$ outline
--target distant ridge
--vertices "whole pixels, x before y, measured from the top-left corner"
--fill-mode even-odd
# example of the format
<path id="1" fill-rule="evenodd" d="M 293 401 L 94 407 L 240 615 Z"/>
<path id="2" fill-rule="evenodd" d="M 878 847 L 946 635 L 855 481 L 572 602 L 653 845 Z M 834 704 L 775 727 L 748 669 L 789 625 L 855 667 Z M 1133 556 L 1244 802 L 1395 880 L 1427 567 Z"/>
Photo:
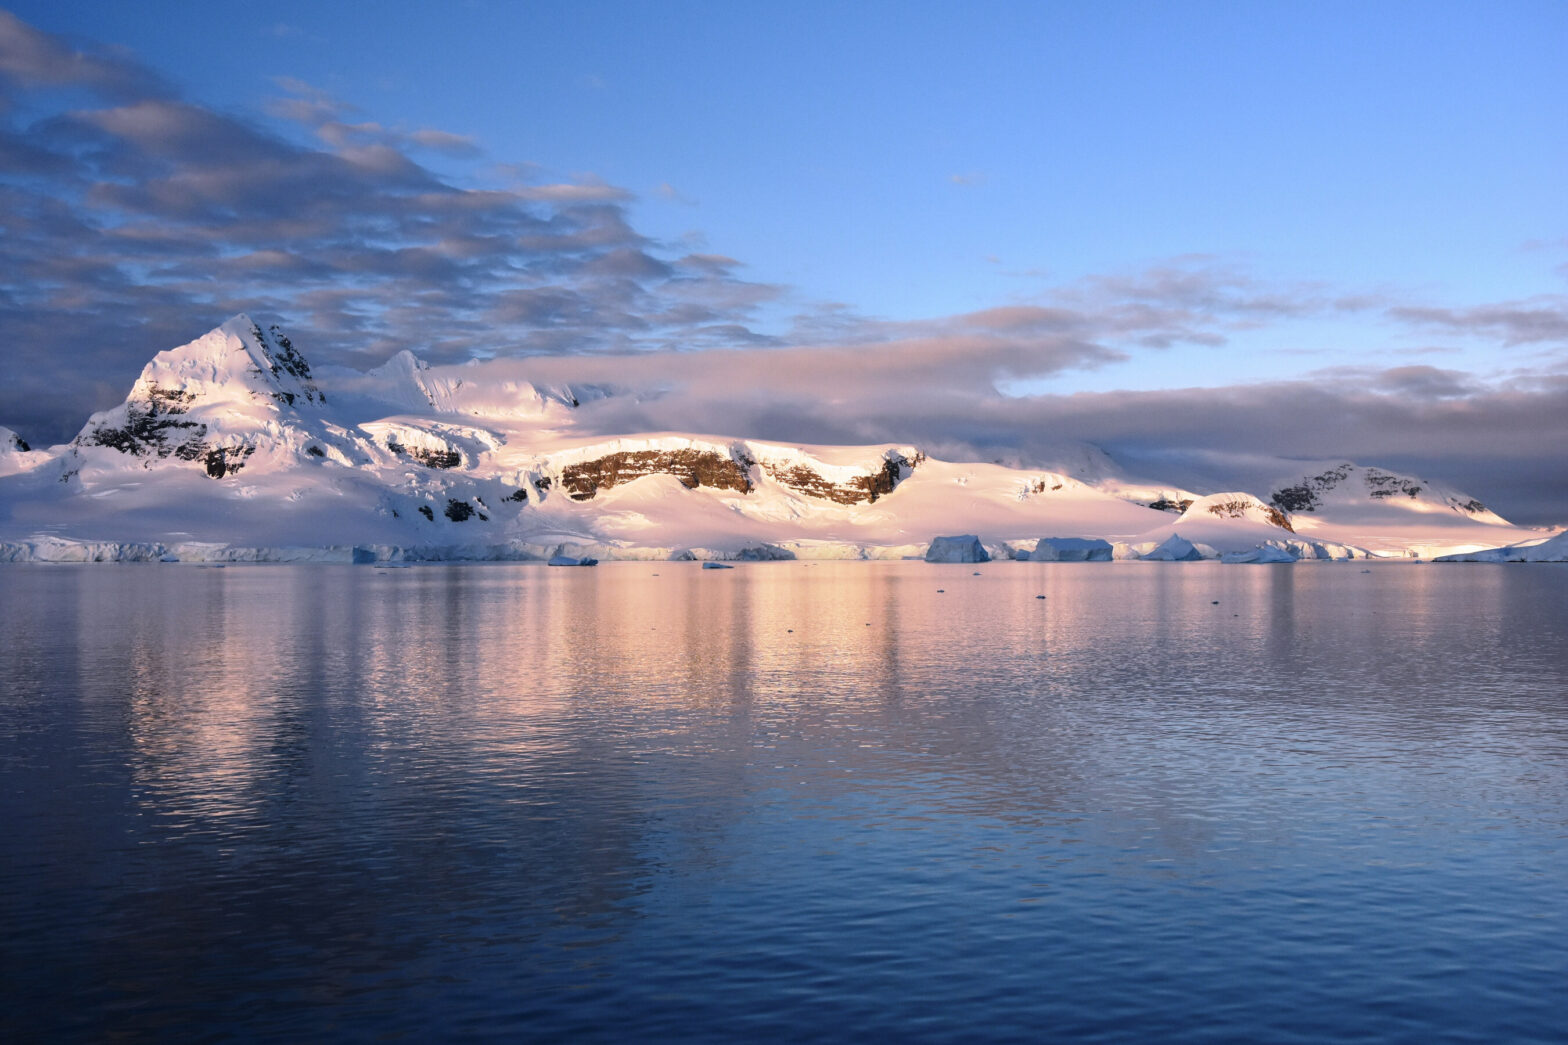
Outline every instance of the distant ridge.
<path id="1" fill-rule="evenodd" d="M 1072 443 L 1059 466 L 1042 468 L 941 460 L 916 445 L 819 446 L 689 432 L 600 433 L 588 420 L 618 393 L 600 386 L 534 385 L 511 377 L 493 380 L 484 364 L 436 367 L 403 350 L 372 370 L 317 373 L 287 334 L 239 314 L 187 344 L 159 353 L 147 364 L 120 405 L 92 416 L 69 444 L 40 450 L 0 430 L 0 558 L 109 557 L 240 555 L 256 558 L 330 558 L 359 547 L 364 557 L 758 557 L 896 557 L 921 554 L 936 534 L 975 533 L 993 557 L 1027 557 L 1041 537 L 1104 540 L 1123 560 L 1189 544 L 1196 556 L 1254 562 L 1380 554 L 1422 556 L 1521 545 L 1541 536 L 1512 526 L 1474 499 L 1440 484 L 1350 462 L 1330 462 L 1273 486 L 1266 499 L 1245 490 L 1197 492 L 1155 477 L 1127 475 L 1097 446 Z"/>

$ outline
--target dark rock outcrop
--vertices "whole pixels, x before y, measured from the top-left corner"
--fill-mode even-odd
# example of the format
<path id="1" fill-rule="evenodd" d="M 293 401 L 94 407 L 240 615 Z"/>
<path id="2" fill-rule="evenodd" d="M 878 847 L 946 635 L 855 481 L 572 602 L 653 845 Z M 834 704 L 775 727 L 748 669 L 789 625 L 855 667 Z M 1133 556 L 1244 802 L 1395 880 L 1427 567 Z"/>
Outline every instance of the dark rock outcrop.
<path id="1" fill-rule="evenodd" d="M 408 452 L 410 457 L 425 467 L 436 469 L 449 469 L 457 467 L 462 463 L 462 458 L 460 453 L 454 450 L 431 450 L 419 448 L 410 448 Z"/>
<path id="2" fill-rule="evenodd" d="M 239 472 L 247 459 L 255 452 L 256 446 L 249 444 L 241 444 L 233 446 L 213 447 L 206 454 L 204 460 L 207 476 L 218 480 Z"/>
<path id="3" fill-rule="evenodd" d="M 855 476 L 846 482 L 838 483 L 829 480 L 807 465 L 801 464 L 787 466 L 763 464 L 764 471 L 777 482 L 797 492 L 843 504 L 871 503 L 892 492 L 903 478 L 925 459 L 924 453 L 917 453 L 912 459 L 891 450 L 886 456 L 881 467 L 864 475 Z"/>
<path id="4" fill-rule="evenodd" d="M 185 418 L 189 404 L 195 399 L 195 394 L 176 389 L 166 389 L 153 385 L 148 388 L 144 397 L 127 400 L 125 407 L 125 422 L 120 425 L 101 425 L 79 435 L 76 441 L 79 445 L 107 447 L 132 456 L 155 456 L 162 459 L 174 454 L 184 460 L 195 460 L 209 449 L 203 440 L 208 432 L 207 425 Z"/>
<path id="5" fill-rule="evenodd" d="M 560 473 L 562 483 L 569 497 L 578 501 L 590 500 L 600 491 L 648 475 L 669 473 L 689 489 L 705 486 L 748 493 L 753 489 L 748 470 L 755 463 L 748 459 L 710 450 L 682 449 L 666 451 L 625 451 L 608 454 L 602 457 L 565 466 Z"/>
<path id="6" fill-rule="evenodd" d="M 1245 518 L 1248 510 L 1254 506 L 1254 501 L 1250 500 L 1234 500 L 1215 503 L 1207 506 L 1208 512 L 1219 517 L 1239 519 Z M 1260 508 L 1269 522 L 1290 532 L 1295 532 L 1287 517 L 1277 508 L 1259 504 Z"/>
<path id="7" fill-rule="evenodd" d="M 407 446 L 399 442 L 395 436 L 389 435 L 386 440 L 387 449 L 395 455 L 408 457 L 425 467 L 435 469 L 450 469 L 462 465 L 462 456 L 460 452 L 450 449 L 430 449 Z"/>
<path id="8" fill-rule="evenodd" d="M 258 345 L 262 346 L 272 376 L 276 379 L 286 373 L 297 379 L 307 400 L 316 403 L 325 403 L 325 397 L 313 383 L 309 364 L 295 348 L 289 338 L 275 325 L 270 327 L 270 346 L 260 327 L 252 322 L 251 334 Z M 294 393 L 281 389 L 272 393 L 273 398 L 290 406 L 294 405 L 296 397 Z"/>

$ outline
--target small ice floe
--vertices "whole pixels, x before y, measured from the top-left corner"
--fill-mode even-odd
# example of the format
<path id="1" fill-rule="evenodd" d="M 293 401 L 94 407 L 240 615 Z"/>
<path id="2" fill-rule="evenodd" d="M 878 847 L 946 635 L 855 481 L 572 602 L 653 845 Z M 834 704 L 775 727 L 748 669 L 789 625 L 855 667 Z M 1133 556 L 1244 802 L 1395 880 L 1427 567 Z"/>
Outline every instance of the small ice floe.
<path id="1" fill-rule="evenodd" d="M 714 561 L 704 561 L 701 568 L 705 570 L 721 570 L 734 569 L 731 565 L 725 563 Z"/>
<path id="2" fill-rule="evenodd" d="M 577 558 L 564 555 L 555 555 L 549 559 L 547 565 L 554 567 L 587 566 L 597 566 L 598 560 L 594 558 Z"/>

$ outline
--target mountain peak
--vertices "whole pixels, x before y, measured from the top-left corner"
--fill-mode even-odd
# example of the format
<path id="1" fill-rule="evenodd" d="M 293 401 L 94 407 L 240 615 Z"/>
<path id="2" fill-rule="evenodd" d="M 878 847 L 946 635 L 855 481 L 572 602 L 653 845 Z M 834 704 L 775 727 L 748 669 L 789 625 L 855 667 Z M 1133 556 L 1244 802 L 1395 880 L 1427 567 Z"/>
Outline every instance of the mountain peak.
<path id="1" fill-rule="evenodd" d="M 1454 514 L 1473 521 L 1495 525 L 1507 524 L 1480 501 L 1442 483 L 1347 461 L 1322 465 L 1311 473 L 1276 485 L 1271 495 L 1272 504 L 1291 513 L 1314 513 L 1326 506 L 1337 508 L 1378 509 L 1382 514 L 1399 513 Z"/>
<path id="2" fill-rule="evenodd" d="M 241 312 L 190 343 L 158 353 L 144 368 L 131 395 L 155 398 L 160 392 L 177 392 L 187 402 L 270 400 L 282 407 L 296 407 L 325 401 L 312 379 L 310 365 L 277 325 L 265 330 L 246 314 Z"/>
<path id="3" fill-rule="evenodd" d="M 134 457 L 175 457 L 194 461 L 215 453 L 213 441 L 218 432 L 270 424 L 307 406 L 320 406 L 326 400 L 312 379 L 309 364 L 277 326 L 264 330 L 242 312 L 185 345 L 159 353 L 145 366 L 123 404 L 92 416 L 73 442 L 78 447 L 106 447 Z"/>

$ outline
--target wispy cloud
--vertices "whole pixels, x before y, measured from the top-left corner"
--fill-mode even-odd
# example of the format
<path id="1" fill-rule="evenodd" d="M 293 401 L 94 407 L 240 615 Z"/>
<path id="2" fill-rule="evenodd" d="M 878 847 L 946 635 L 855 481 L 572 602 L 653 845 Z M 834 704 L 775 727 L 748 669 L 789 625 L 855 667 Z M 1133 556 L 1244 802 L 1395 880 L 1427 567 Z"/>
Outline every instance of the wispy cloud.
<path id="1" fill-rule="evenodd" d="M 490 187 L 459 186 L 424 162 L 431 155 L 474 160 L 481 145 L 449 129 L 389 127 L 312 85 L 287 79 L 269 112 L 253 118 L 212 110 L 118 52 L 78 48 L 0 12 L 0 335 L 10 367 L 0 391 L 0 419 L 39 443 L 70 435 L 89 411 L 118 401 L 146 359 L 240 310 L 280 317 L 315 361 L 367 367 L 406 347 L 442 365 L 489 357 L 524 380 L 607 381 L 639 393 L 585 407 L 584 422 L 605 432 L 680 428 L 814 442 L 920 441 L 958 455 L 1042 457 L 1064 438 L 1084 438 L 1133 455 L 1171 447 L 1402 462 L 1510 503 L 1527 520 L 1568 503 L 1568 474 L 1558 450 L 1568 437 L 1568 378 L 1548 360 L 1512 380 L 1429 366 L 1335 368 L 1295 381 L 1226 388 L 1016 397 L 998 387 L 1126 364 L 1178 346 L 1223 346 L 1241 334 L 1307 320 L 1368 316 L 1419 342 L 1412 354 L 1451 351 L 1434 340 L 1558 350 L 1568 341 L 1568 304 L 1561 295 L 1461 308 L 1404 294 L 1265 279 L 1235 260 L 1195 255 L 1057 285 L 1032 275 L 1029 296 L 965 313 L 917 321 L 865 315 L 849 303 L 798 303 L 787 288 L 750 278 L 738 260 L 708 250 L 700 234 L 660 243 L 632 225 L 633 194 L 587 174 L 559 175 L 532 164 L 494 166 Z M 653 195 L 681 199 L 663 185 Z"/>
<path id="2" fill-rule="evenodd" d="M 1495 339 L 1506 345 L 1549 344 L 1568 345 L 1568 295 L 1548 295 L 1525 300 L 1461 309 L 1436 307 L 1396 306 L 1387 310 L 1390 317 L 1425 330 Z"/>
<path id="3" fill-rule="evenodd" d="M 79 48 L 0 12 L 0 330 L 21 364 L 0 394 L 0 415 L 44 438 L 62 436 L 88 412 L 118 398 L 147 357 L 242 309 L 275 314 L 311 336 L 317 358 L 366 364 L 404 346 L 443 360 L 508 351 L 605 351 L 758 339 L 752 328 L 758 306 L 777 298 L 779 289 L 744 281 L 734 265 L 691 261 L 638 233 L 625 212 L 633 194 L 589 175 L 549 178 L 537 166 L 513 166 L 503 187 L 457 186 L 420 162 L 422 153 L 472 159 L 480 150 L 469 137 L 442 129 L 388 127 L 311 84 L 285 78 L 265 120 L 220 112 L 182 96 L 158 75 L 114 52 Z M 105 377 L 105 386 L 82 380 L 83 372 Z"/>

